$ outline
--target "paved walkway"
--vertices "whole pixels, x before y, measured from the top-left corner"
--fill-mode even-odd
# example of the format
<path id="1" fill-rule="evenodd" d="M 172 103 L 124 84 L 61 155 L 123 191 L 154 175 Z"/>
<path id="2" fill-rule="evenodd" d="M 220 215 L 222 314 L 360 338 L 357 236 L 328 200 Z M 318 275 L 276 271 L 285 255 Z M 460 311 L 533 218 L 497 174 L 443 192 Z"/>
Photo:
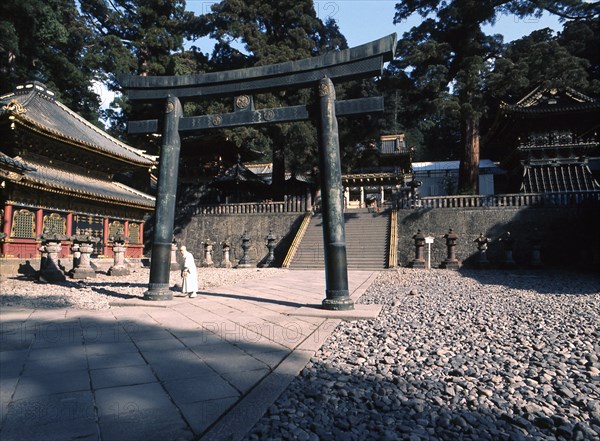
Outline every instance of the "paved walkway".
<path id="1" fill-rule="evenodd" d="M 4 308 L 0 311 L 0 437 L 1 441 L 54 440 L 150 441 L 207 440 L 240 440 L 302 369 L 342 319 L 352 313 L 323 311 L 315 308 L 325 296 L 324 271 L 283 271 L 270 278 L 250 281 L 244 286 L 222 287 L 203 292 L 198 298 L 176 297 L 170 302 L 123 301 L 110 310 L 96 311 L 65 309 L 40 310 Z M 371 271 L 351 271 L 348 276 L 352 299 L 360 297 L 378 274 Z M 356 310 L 356 317 L 376 316 L 380 309 L 372 305 Z"/>

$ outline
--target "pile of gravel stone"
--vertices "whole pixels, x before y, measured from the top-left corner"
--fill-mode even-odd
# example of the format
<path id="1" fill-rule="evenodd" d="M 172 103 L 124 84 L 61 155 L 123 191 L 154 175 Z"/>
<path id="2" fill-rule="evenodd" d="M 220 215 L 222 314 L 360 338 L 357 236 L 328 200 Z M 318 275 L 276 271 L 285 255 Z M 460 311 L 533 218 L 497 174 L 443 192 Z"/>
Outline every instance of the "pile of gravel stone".
<path id="1" fill-rule="evenodd" d="M 597 276 L 551 272 L 460 271 L 399 269 L 382 273 L 359 302 L 383 304 L 383 311 L 376 320 L 343 322 L 247 436 L 247 440 L 287 439 L 314 440 L 599 440 L 600 434 L 600 280 Z"/>
<path id="2" fill-rule="evenodd" d="M 94 310 L 109 309 L 111 303 L 125 302 L 129 299 L 142 299 L 148 288 L 149 274 L 149 268 L 136 268 L 130 275 L 122 277 L 112 277 L 98 271 L 95 278 L 79 281 L 68 278 L 65 282 L 53 283 L 41 283 L 31 277 L 21 277 L 9 278 L 0 282 L 0 306 L 15 306 L 27 308 L 69 308 Z M 212 287 L 233 285 L 251 279 L 267 277 L 278 269 L 272 268 L 226 269 L 222 268 L 198 268 L 199 290 Z M 180 291 L 181 279 L 177 271 L 171 272 L 170 280 L 175 294 Z"/>

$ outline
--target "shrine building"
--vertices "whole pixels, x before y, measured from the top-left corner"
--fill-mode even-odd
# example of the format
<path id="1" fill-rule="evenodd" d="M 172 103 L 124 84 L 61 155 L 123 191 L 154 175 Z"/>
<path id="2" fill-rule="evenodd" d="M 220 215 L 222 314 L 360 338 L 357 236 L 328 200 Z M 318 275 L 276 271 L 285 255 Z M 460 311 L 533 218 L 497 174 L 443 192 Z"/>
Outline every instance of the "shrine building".
<path id="1" fill-rule="evenodd" d="M 569 88 L 562 89 L 546 87 L 539 87 L 513 105 L 503 103 L 487 138 L 487 145 L 500 158 L 504 158 L 500 166 L 508 172 L 503 193 L 554 193 L 600 191 L 597 172 L 590 165 L 595 164 L 600 156 L 600 101 Z"/>
<path id="2" fill-rule="evenodd" d="M 7 269 L 11 263 L 40 258 L 39 236 L 47 230 L 68 236 L 83 234 L 100 238 L 91 257 L 112 257 L 111 237 L 120 234 L 128 238 L 126 258 L 141 258 L 143 254 L 143 229 L 145 217 L 154 210 L 155 198 L 143 192 L 149 187 L 151 169 L 156 166 L 157 158 L 117 140 L 84 119 L 58 101 L 50 90 L 39 82 L 31 82 L 17 87 L 13 92 L 0 97 L 0 202 L 2 226 L 0 230 L 0 259 Z M 64 242 L 60 258 L 67 258 L 70 254 L 70 242 Z"/>
<path id="3" fill-rule="evenodd" d="M 345 204 L 349 208 L 365 208 L 371 201 L 376 200 L 380 206 L 393 200 L 412 178 L 412 163 L 413 149 L 406 145 L 404 134 L 382 135 L 378 141 L 369 145 L 362 151 L 359 161 L 359 166 L 350 172 L 342 176 Z"/>

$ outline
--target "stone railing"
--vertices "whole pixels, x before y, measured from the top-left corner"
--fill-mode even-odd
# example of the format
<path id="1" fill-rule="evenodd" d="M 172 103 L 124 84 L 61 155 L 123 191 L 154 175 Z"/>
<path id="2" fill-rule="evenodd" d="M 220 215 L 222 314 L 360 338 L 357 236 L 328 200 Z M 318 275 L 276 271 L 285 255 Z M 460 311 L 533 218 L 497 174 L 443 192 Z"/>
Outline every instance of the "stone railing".
<path id="1" fill-rule="evenodd" d="M 514 207 L 537 206 L 574 206 L 589 201 L 600 201 L 600 191 L 583 191 L 581 192 L 545 193 L 530 193 L 487 195 L 464 195 L 442 196 L 435 196 L 412 199 L 404 199 L 397 201 L 397 208 L 461 208 L 484 207 Z"/>
<path id="2" fill-rule="evenodd" d="M 207 205 L 195 207 L 194 214 L 216 214 L 220 215 L 225 214 L 252 214 L 275 213 L 297 213 L 311 211 L 311 205 L 306 198 L 289 198 L 288 200 L 280 202 L 267 202 L 247 203 L 229 204 Z"/>

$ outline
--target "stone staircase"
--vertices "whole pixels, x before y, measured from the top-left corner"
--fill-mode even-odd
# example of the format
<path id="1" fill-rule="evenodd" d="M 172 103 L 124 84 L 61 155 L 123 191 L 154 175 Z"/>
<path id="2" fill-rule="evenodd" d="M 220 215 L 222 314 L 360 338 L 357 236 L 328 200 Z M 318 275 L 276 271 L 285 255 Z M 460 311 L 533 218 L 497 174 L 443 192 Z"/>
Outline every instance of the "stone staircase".
<path id="1" fill-rule="evenodd" d="M 389 211 L 384 211 L 380 213 L 370 213 L 365 209 L 358 209 L 354 210 L 347 210 L 344 215 L 345 223 L 347 263 L 349 269 L 385 269 L 388 263 L 389 243 L 390 215 Z M 317 213 L 311 220 L 296 252 L 290 264 L 290 269 L 313 269 L 324 268 L 323 244 L 322 215 Z"/>

